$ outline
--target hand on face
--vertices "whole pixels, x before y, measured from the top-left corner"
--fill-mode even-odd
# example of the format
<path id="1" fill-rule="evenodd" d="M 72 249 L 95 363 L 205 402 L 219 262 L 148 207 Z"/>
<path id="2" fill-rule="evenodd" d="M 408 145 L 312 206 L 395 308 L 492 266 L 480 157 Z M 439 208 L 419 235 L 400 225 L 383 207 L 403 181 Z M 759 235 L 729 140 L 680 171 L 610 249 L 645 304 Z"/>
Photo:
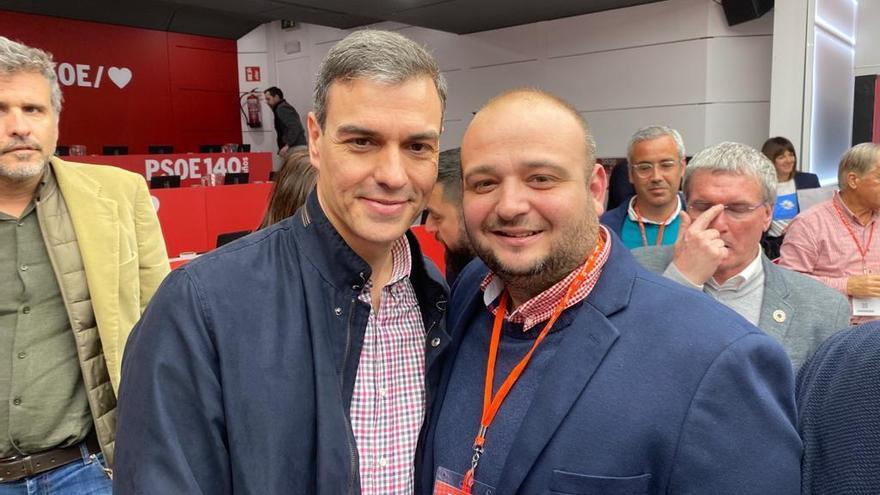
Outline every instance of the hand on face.
<path id="1" fill-rule="evenodd" d="M 724 209 L 724 205 L 716 204 L 701 214 L 694 220 L 685 212 L 680 213 L 680 224 L 678 236 L 674 245 L 674 253 L 673 262 L 678 269 L 688 280 L 697 285 L 702 285 L 711 278 L 724 258 L 728 255 L 728 249 L 722 239 L 718 230 L 708 227 L 712 222 Z"/>

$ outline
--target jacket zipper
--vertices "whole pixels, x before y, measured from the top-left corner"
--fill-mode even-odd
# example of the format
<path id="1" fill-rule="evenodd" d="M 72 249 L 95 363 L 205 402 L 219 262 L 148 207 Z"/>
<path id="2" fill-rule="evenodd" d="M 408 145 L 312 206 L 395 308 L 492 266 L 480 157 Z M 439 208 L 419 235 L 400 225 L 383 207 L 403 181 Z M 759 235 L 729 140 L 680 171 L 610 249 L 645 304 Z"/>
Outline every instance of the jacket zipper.
<path id="1" fill-rule="evenodd" d="M 348 419 L 347 439 L 350 456 L 350 466 L 348 488 L 347 493 L 354 494 L 354 482 L 356 471 L 358 468 L 358 461 L 353 434 L 349 413 L 345 415 Z M 354 296 L 351 300 L 346 327 L 346 345 L 342 364 L 343 368 L 340 381 L 340 389 L 344 391 L 344 383 L 345 371 L 350 354 L 351 346 L 351 326 L 357 300 Z"/>

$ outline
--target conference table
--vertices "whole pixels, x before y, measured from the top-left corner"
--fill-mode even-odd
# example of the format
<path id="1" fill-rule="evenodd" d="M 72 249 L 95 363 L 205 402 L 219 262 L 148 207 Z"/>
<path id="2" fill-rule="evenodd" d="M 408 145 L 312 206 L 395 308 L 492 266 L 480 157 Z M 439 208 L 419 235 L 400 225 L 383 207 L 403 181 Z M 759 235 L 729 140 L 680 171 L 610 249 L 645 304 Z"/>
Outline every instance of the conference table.
<path id="1" fill-rule="evenodd" d="M 179 257 L 181 253 L 202 253 L 215 248 L 218 234 L 249 230 L 255 230 L 259 225 L 265 210 L 272 187 L 272 183 L 255 183 L 238 185 L 224 185 L 212 187 L 189 187 L 150 190 L 161 226 L 169 258 Z"/>

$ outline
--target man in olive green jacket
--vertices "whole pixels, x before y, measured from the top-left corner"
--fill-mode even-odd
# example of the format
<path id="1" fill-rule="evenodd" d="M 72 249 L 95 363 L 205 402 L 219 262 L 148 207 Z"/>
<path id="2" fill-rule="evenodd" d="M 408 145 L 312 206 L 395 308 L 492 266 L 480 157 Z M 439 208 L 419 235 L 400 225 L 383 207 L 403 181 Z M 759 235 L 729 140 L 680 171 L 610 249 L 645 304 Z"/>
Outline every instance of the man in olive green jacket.
<path id="1" fill-rule="evenodd" d="M 114 167 L 71 163 L 52 157 L 57 143 L 61 96 L 51 55 L 0 37 L 0 240 L 0 384 L 0 493 L 17 493 L 37 483 L 52 487 L 52 493 L 111 493 L 108 466 L 112 465 L 116 400 L 123 350 L 127 336 L 169 268 L 160 227 L 143 177 Z"/>

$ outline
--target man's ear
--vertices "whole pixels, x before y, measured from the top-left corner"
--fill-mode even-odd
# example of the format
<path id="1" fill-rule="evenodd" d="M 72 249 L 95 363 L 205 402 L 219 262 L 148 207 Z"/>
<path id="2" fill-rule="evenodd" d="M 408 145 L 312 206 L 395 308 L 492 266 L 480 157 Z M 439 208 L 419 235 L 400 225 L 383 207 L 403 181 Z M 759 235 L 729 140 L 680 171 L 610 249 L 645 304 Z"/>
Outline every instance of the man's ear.
<path id="1" fill-rule="evenodd" d="M 595 163 L 593 166 L 592 172 L 589 183 L 589 189 L 597 214 L 600 215 L 604 212 L 605 196 L 608 184 L 607 174 L 603 165 L 599 163 Z"/>
<path id="2" fill-rule="evenodd" d="M 314 112 L 309 112 L 307 119 L 308 137 L 309 135 L 308 144 L 311 165 L 320 171 L 320 156 L 318 144 L 320 139 L 322 138 L 322 131 L 318 123 Z"/>

